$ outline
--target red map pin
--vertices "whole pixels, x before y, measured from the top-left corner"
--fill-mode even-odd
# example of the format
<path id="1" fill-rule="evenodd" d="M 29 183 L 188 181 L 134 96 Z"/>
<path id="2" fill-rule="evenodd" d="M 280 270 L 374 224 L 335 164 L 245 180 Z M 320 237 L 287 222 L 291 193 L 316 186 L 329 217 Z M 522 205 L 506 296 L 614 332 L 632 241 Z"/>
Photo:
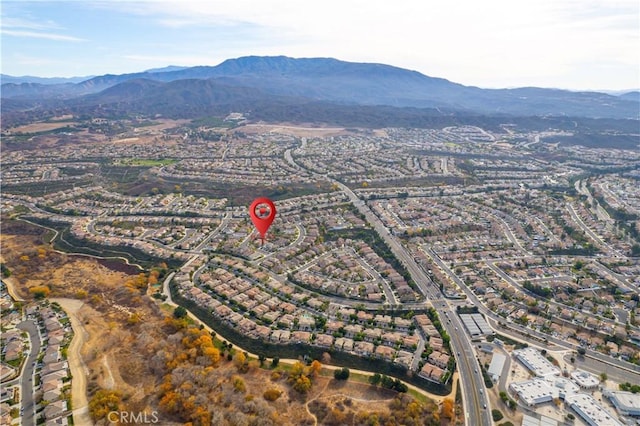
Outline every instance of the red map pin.
<path id="1" fill-rule="evenodd" d="M 252 222 L 260 234 L 263 244 L 266 233 L 276 216 L 276 209 L 274 203 L 269 199 L 265 197 L 261 197 L 254 200 L 250 206 L 249 210 Z"/>

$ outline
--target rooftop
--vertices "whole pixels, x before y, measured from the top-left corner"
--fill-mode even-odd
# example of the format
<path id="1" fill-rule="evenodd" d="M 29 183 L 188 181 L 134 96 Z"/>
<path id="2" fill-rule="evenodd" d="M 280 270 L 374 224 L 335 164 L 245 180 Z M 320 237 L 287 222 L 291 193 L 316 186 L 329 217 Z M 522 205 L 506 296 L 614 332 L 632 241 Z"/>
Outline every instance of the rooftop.
<path id="1" fill-rule="evenodd" d="M 577 412 L 587 424 L 595 426 L 622 426 L 622 423 L 616 419 L 600 405 L 597 402 L 591 395 L 578 393 L 576 394 L 568 395 L 564 402 Z"/>
<path id="2" fill-rule="evenodd" d="M 538 350 L 529 347 L 527 348 L 515 350 L 513 353 L 526 367 L 536 375 L 540 377 L 543 377 L 560 374 L 560 370 L 545 358 Z"/>

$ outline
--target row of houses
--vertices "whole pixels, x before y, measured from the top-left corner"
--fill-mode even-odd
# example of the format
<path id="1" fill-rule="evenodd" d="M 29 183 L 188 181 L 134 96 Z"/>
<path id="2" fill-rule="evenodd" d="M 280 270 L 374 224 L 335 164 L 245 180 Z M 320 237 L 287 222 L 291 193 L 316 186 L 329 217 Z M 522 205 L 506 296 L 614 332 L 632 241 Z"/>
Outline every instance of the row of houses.
<path id="1" fill-rule="evenodd" d="M 46 404 L 43 413 L 46 424 L 66 425 L 69 413 L 65 396 L 65 388 L 70 388 L 70 372 L 68 363 L 62 355 L 62 347 L 70 341 L 71 327 L 63 325 L 61 321 L 62 311 L 57 311 L 49 306 L 38 309 L 34 305 L 27 308 L 27 315 L 39 315 L 44 325 L 44 331 L 41 338 L 45 343 L 43 347 L 41 366 L 39 373 L 40 379 L 41 404 Z"/>
<path id="2" fill-rule="evenodd" d="M 302 343 L 330 349 L 335 349 L 366 357 L 374 357 L 401 364 L 410 368 L 414 359 L 416 349 L 423 339 L 427 339 L 433 352 L 428 360 L 434 367 L 446 368 L 451 356 L 445 350 L 441 336 L 425 314 L 409 319 L 378 313 L 373 313 L 334 303 L 328 303 L 308 294 L 294 291 L 290 285 L 279 283 L 267 276 L 250 278 L 249 274 L 254 275 L 260 272 L 236 260 L 217 260 L 216 266 L 207 270 L 202 259 L 174 276 L 174 282 L 181 296 L 193 301 L 206 309 L 218 319 L 246 336 L 264 341 L 282 344 Z M 199 270 L 204 270 L 197 279 L 202 283 L 202 288 L 194 285 L 193 278 Z M 327 318 L 321 325 L 315 324 L 318 317 Z M 422 324 L 422 332 L 413 331 Z M 439 381 L 433 374 L 431 380 Z M 233 268 L 233 273 L 225 268 Z"/>
<path id="3" fill-rule="evenodd" d="M 22 331 L 14 329 L 2 333 L 2 353 L 4 361 L 7 362 L 15 361 L 20 359 L 24 351 L 25 345 L 24 340 L 21 335 Z"/>
<path id="4" fill-rule="evenodd" d="M 418 331 L 428 340 L 429 347 L 433 350 L 420 370 L 419 375 L 426 379 L 437 383 L 441 383 L 444 377 L 447 372 L 451 356 L 444 346 L 444 342 L 437 329 L 433 324 L 429 317 L 425 314 L 417 314 L 414 318 Z"/>

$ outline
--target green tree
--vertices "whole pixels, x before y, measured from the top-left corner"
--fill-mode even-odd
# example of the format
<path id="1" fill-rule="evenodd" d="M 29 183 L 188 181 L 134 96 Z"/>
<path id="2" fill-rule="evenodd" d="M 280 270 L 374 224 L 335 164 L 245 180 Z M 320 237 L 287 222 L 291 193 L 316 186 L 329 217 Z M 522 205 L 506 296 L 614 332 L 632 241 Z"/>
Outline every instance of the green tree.
<path id="1" fill-rule="evenodd" d="M 392 379 L 389 377 L 385 375 L 382 375 L 381 380 L 380 382 L 382 387 L 390 389 L 392 388 L 394 383 Z"/>
<path id="2" fill-rule="evenodd" d="M 180 306 L 179 306 L 174 309 L 173 314 L 174 318 L 179 319 L 183 318 L 187 316 L 187 311 L 184 307 Z"/>
<path id="3" fill-rule="evenodd" d="M 1 263 L 0 266 L 1 273 L 4 278 L 8 278 L 11 276 L 11 272 L 9 268 L 3 263 Z"/>
<path id="4" fill-rule="evenodd" d="M 497 409 L 493 409 L 492 412 L 492 417 L 494 421 L 498 421 L 502 419 L 504 417 L 501 411 Z"/>
<path id="5" fill-rule="evenodd" d="M 369 383 L 375 386 L 376 386 L 380 383 L 381 379 L 381 375 L 379 373 L 375 373 L 375 374 L 369 377 L 368 379 Z"/>
<path id="6" fill-rule="evenodd" d="M 334 370 L 334 378 L 337 380 L 346 380 L 348 379 L 350 374 L 350 370 L 346 367 L 336 370 Z"/>
<path id="7" fill-rule="evenodd" d="M 408 390 L 408 386 L 398 379 L 396 379 L 394 380 L 393 389 L 396 390 L 398 392 L 402 393 L 406 393 Z"/>

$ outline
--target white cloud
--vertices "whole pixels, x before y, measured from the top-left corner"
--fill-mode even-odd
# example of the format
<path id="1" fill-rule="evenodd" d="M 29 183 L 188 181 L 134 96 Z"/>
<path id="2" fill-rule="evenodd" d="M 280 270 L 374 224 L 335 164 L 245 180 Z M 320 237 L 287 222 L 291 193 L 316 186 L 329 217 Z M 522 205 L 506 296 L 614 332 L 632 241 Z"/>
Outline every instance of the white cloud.
<path id="1" fill-rule="evenodd" d="M 86 41 L 85 39 L 64 35 L 52 33 L 45 32 L 41 32 L 22 30 L 12 30 L 3 28 L 0 32 L 4 35 L 19 37 L 36 38 L 52 40 L 57 41 L 64 41 L 79 42 Z"/>
<path id="2" fill-rule="evenodd" d="M 19 37 L 36 38 L 57 41 L 69 41 L 74 42 L 87 41 L 80 38 L 62 34 L 58 32 L 65 29 L 52 20 L 33 21 L 33 20 L 15 17 L 8 17 L 2 16 L 2 26 L 0 33 L 8 36 Z"/>
<path id="3" fill-rule="evenodd" d="M 43 21 L 34 21 L 21 18 L 7 17 L 2 16 L 2 26 L 5 28 L 16 28 L 32 30 L 49 30 L 53 29 L 58 30 L 63 28 L 53 21 L 49 20 Z"/>

